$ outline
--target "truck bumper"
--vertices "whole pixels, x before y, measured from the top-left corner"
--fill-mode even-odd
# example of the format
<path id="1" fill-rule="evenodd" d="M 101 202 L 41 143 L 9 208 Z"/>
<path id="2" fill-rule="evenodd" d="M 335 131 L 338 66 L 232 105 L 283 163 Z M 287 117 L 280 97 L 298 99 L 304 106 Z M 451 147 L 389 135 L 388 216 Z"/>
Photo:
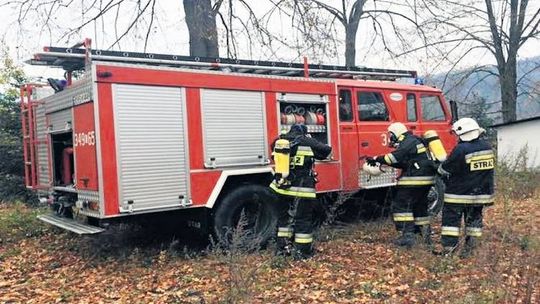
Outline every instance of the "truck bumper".
<path id="1" fill-rule="evenodd" d="M 80 235 L 91 234 L 96 234 L 105 231 L 105 229 L 91 225 L 86 224 L 75 221 L 76 220 L 61 217 L 51 214 L 47 214 L 45 215 L 41 215 L 37 216 L 38 219 L 49 224 L 56 226 L 75 233 Z"/>

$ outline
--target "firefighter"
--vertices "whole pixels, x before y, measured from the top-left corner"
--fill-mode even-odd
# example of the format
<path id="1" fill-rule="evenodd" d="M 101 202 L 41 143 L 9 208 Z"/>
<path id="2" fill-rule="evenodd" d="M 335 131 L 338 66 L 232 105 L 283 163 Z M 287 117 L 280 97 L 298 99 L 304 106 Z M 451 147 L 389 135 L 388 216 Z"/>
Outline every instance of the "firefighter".
<path id="1" fill-rule="evenodd" d="M 431 245 L 431 239 L 430 218 L 428 214 L 428 201 L 427 197 L 431 187 L 434 183 L 436 168 L 422 139 L 409 132 L 404 124 L 397 122 L 391 124 L 388 128 L 390 140 L 390 145 L 396 149 L 393 152 L 373 158 L 369 157 L 365 161 L 370 165 L 385 164 L 402 170 L 401 175 L 397 181 L 396 193 L 392 201 L 392 213 L 396 229 L 402 234 L 394 242 L 397 246 L 412 247 L 416 242 L 415 232 L 420 232 L 424 243 Z"/>
<path id="2" fill-rule="evenodd" d="M 438 173 L 445 177 L 446 188 L 444 196 L 444 204 L 442 218 L 441 240 L 445 254 L 452 254 L 457 247 L 460 234 L 462 216 L 464 217 L 465 227 L 465 245 L 462 252 L 463 257 L 470 256 L 477 245 L 478 239 L 482 234 L 482 214 L 484 206 L 492 205 L 494 201 L 494 170 L 495 160 L 494 153 L 489 143 L 480 136 L 485 132 L 473 118 L 462 118 L 455 122 L 452 127 L 453 132 L 459 137 L 459 142 L 447 159 L 438 167 Z"/>
<path id="3" fill-rule="evenodd" d="M 284 255 L 292 253 L 296 259 L 303 259 L 311 257 L 313 253 L 313 210 L 315 206 L 316 194 L 315 185 L 317 181 L 314 169 L 314 161 L 325 159 L 330 155 L 331 147 L 312 138 L 308 135 L 306 125 L 296 124 L 291 127 L 289 132 L 281 135 L 273 144 L 273 153 L 276 166 L 274 178 L 269 187 L 278 194 L 280 199 L 277 235 L 277 254 Z"/>

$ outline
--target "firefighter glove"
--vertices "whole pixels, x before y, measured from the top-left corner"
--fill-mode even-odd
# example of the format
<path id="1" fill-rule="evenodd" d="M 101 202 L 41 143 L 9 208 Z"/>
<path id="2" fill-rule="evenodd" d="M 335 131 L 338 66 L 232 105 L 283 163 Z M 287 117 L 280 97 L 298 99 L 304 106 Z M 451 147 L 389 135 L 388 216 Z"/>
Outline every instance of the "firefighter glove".
<path id="1" fill-rule="evenodd" d="M 367 157 L 365 160 L 367 164 L 368 163 L 371 167 L 372 166 L 376 165 L 377 162 L 375 158 L 371 157 Z"/>
<path id="2" fill-rule="evenodd" d="M 384 164 L 386 163 L 384 157 L 385 156 L 377 156 L 375 159 L 375 161 L 379 163 Z"/>

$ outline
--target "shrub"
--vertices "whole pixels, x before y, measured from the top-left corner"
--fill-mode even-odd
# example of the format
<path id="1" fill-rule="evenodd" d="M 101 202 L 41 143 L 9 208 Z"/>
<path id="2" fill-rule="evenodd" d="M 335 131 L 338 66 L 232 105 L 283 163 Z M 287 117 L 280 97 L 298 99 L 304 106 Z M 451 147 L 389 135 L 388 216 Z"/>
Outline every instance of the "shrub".
<path id="1" fill-rule="evenodd" d="M 528 155 L 528 146 L 523 146 L 516 155 L 508 156 L 499 161 L 496 170 L 496 188 L 499 198 L 507 202 L 518 199 L 526 199 L 534 196 L 540 184 L 540 171 L 533 169 L 527 167 Z"/>

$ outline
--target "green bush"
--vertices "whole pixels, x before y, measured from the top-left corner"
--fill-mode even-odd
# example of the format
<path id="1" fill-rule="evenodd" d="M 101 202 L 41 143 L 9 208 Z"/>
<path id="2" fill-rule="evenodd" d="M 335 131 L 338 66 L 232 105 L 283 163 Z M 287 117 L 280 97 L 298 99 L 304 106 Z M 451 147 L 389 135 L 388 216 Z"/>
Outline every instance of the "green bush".
<path id="1" fill-rule="evenodd" d="M 27 202 L 33 198 L 33 194 L 25 188 L 24 181 L 24 168 L 22 146 L 22 140 L 20 116 L 20 109 L 18 101 L 19 94 L 18 87 L 25 82 L 25 77 L 21 69 L 15 65 L 11 59 L 7 56 L 7 51 L 4 50 L 0 55 L 0 161 L 0 202 L 19 201 Z"/>

